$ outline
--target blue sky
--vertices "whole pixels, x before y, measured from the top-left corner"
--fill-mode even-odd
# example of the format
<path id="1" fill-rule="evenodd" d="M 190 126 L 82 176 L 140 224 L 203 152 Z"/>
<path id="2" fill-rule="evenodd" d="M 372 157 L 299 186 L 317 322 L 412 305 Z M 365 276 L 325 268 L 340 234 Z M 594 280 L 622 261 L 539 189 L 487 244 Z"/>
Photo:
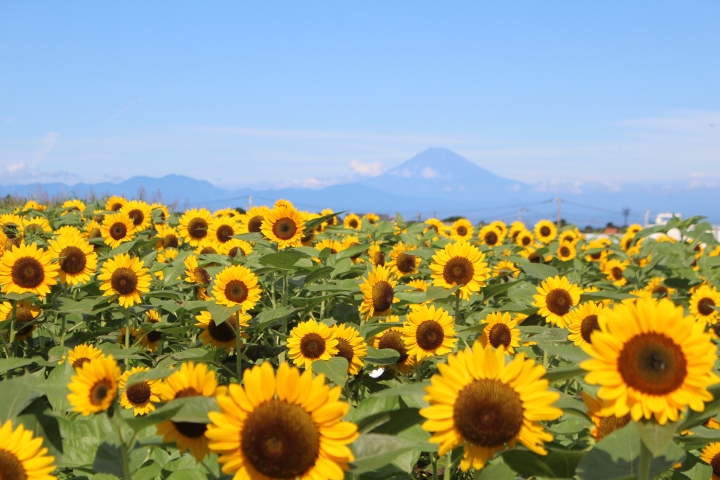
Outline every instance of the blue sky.
<path id="1" fill-rule="evenodd" d="M 720 2 L 714 1 L 397 2 L 0 2 L 0 183 L 116 181 L 140 174 L 155 176 L 176 173 L 204 179 L 226 188 L 299 185 L 315 187 L 380 173 L 430 146 L 449 147 L 481 166 L 509 178 L 534 183 L 620 182 L 640 180 L 689 181 L 715 186 L 720 180 Z"/>

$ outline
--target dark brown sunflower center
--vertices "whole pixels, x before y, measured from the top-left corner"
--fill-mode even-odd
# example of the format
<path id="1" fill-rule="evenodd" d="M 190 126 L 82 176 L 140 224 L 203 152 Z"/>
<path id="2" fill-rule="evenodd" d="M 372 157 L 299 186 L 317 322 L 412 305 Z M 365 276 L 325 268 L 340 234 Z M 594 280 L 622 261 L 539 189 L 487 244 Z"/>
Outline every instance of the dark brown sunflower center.
<path id="1" fill-rule="evenodd" d="M 542 226 L 539 231 L 540 231 L 540 233 L 543 237 L 547 237 L 551 234 L 551 230 L 550 228 L 546 226 Z"/>
<path id="2" fill-rule="evenodd" d="M 11 278 L 15 284 L 23 288 L 34 288 L 41 284 L 45 278 L 44 268 L 38 260 L 32 257 L 20 257 L 14 264 L 11 270 Z"/>
<path id="3" fill-rule="evenodd" d="M 185 398 L 199 396 L 200 394 L 195 388 L 191 387 L 187 388 L 179 391 L 175 394 L 174 399 Z"/>
<path id="4" fill-rule="evenodd" d="M 292 238 L 296 234 L 297 230 L 297 226 L 293 219 L 285 217 L 284 218 L 278 219 L 273 226 L 273 234 L 281 240 L 288 240 Z"/>
<path id="5" fill-rule="evenodd" d="M 466 236 L 468 232 L 467 228 L 463 226 L 459 226 L 456 230 L 457 234 L 461 236 Z"/>
<path id="6" fill-rule="evenodd" d="M 601 258 L 601 252 L 597 252 L 590 255 L 590 256 L 592 259 L 597 261 L 598 260 Z"/>
<path id="7" fill-rule="evenodd" d="M 351 219 L 349 222 L 349 227 L 355 229 L 357 229 L 359 226 L 358 221 L 355 219 Z"/>
<path id="8" fill-rule="evenodd" d="M 475 445 L 487 448 L 499 447 L 516 438 L 521 429 L 523 422 L 524 409 L 519 395 L 508 385 L 497 380 L 483 379 L 474 381 L 460 391 L 454 405 L 454 424 L 464 438 Z"/>
<path id="9" fill-rule="evenodd" d="M 85 268 L 87 261 L 85 254 L 80 248 L 73 246 L 69 246 L 60 251 L 60 256 L 59 265 L 62 271 L 68 274 L 76 274 L 82 272 Z"/>
<path id="10" fill-rule="evenodd" d="M 112 387 L 112 383 L 108 379 L 104 379 L 94 384 L 90 391 L 90 401 L 93 405 L 97 406 L 102 404 L 109 394 Z"/>
<path id="11" fill-rule="evenodd" d="M 489 342 L 495 349 L 501 346 L 506 347 L 510 345 L 512 338 L 512 334 L 510 328 L 504 324 L 500 323 L 493 325 L 488 335 Z"/>
<path id="12" fill-rule="evenodd" d="M 384 266 L 385 264 L 385 256 L 382 251 L 378 251 L 374 253 L 373 258 L 373 263 L 378 266 Z"/>
<path id="13" fill-rule="evenodd" d="M 130 386 L 125 390 L 126 396 L 130 403 L 134 405 L 141 405 L 145 403 L 150 399 L 151 395 L 151 389 L 147 382 L 143 381 L 134 384 Z"/>
<path id="14" fill-rule="evenodd" d="M 21 323 L 25 323 L 33 321 L 34 317 L 31 311 L 27 308 L 20 306 L 16 307 L 16 322 Z"/>
<path id="15" fill-rule="evenodd" d="M 712 467 L 714 476 L 720 476 L 720 454 L 716 454 L 712 459 L 710 463 L 711 467 Z"/>
<path id="16" fill-rule="evenodd" d="M 573 305 L 572 297 L 569 292 L 561 288 L 552 289 L 547 295 L 546 300 L 548 310 L 553 313 L 559 316 L 563 316 L 568 313 Z"/>
<path id="17" fill-rule="evenodd" d="M 248 461 L 258 472 L 268 477 L 288 479 L 301 477 L 314 466 L 319 456 L 320 444 L 320 433 L 310 414 L 298 405 L 290 404 L 280 400 L 272 399 L 255 408 L 247 417 L 240 435 L 241 450 Z"/>
<path id="18" fill-rule="evenodd" d="M 537 253 L 533 252 L 529 254 L 528 259 L 531 263 L 541 263 L 541 258 Z"/>
<path id="19" fill-rule="evenodd" d="M 72 363 L 73 369 L 77 369 L 83 366 L 85 363 L 90 362 L 90 359 L 83 357 L 79 358 L 78 358 Z"/>
<path id="20" fill-rule="evenodd" d="M 164 236 L 162 240 L 162 244 L 163 248 L 178 248 L 179 245 L 179 241 L 177 237 L 173 234 L 169 234 Z"/>
<path id="21" fill-rule="evenodd" d="M 198 267 L 194 268 L 193 273 L 198 283 L 203 284 L 209 284 L 211 280 L 209 273 L 203 268 L 201 267 Z"/>
<path id="22" fill-rule="evenodd" d="M 378 281 L 372 288 L 372 297 L 373 307 L 376 312 L 383 312 L 387 310 L 392 306 L 394 295 L 393 287 L 386 281 Z"/>
<path id="23" fill-rule="evenodd" d="M 713 307 L 715 306 L 715 302 L 710 298 L 706 298 L 699 299 L 697 306 L 698 311 L 701 315 L 706 316 L 710 315 L 716 311 Z"/>
<path id="24" fill-rule="evenodd" d="M 602 417 L 598 429 L 598 436 L 597 441 L 599 441 L 611 433 L 625 426 L 630 422 L 631 418 L 630 413 L 621 417 L 612 416 L 610 417 Z"/>
<path id="25" fill-rule="evenodd" d="M 163 336 L 162 332 L 158 330 L 155 330 L 148 333 L 146 338 L 147 338 L 149 342 L 154 343 L 160 340 Z"/>
<path id="26" fill-rule="evenodd" d="M 472 263 L 467 258 L 461 257 L 456 257 L 449 260 L 446 264 L 443 270 L 443 276 L 445 281 L 449 284 L 465 285 L 472 280 L 474 273 L 474 269 Z"/>
<path id="27" fill-rule="evenodd" d="M 246 255 L 243 249 L 239 247 L 234 247 L 229 250 L 228 255 L 232 258 L 238 257 L 239 256 L 241 257 Z"/>
<path id="28" fill-rule="evenodd" d="M 403 252 L 398 255 L 396 262 L 397 269 L 403 274 L 407 274 L 411 272 L 415 269 L 416 265 L 416 257 L 407 253 Z"/>
<path id="29" fill-rule="evenodd" d="M 231 319 L 228 319 L 224 322 L 218 325 L 211 319 L 208 325 L 207 330 L 210 336 L 215 340 L 219 342 L 227 342 L 234 341 L 236 338 L 234 330 L 231 323 Z"/>
<path id="30" fill-rule="evenodd" d="M 0 479 L 5 480 L 26 480 L 28 477 L 22 462 L 18 458 L 15 454 L 4 449 L 0 449 Z"/>
<path id="31" fill-rule="evenodd" d="M 657 285 L 652 289 L 652 293 L 655 294 L 659 295 L 661 297 L 665 297 L 669 294 L 668 288 L 662 285 Z"/>
<path id="32" fill-rule="evenodd" d="M 531 237 L 525 235 L 521 238 L 521 242 L 523 246 L 528 246 L 532 241 Z"/>
<path id="33" fill-rule="evenodd" d="M 571 252 L 569 248 L 565 246 L 561 246 L 559 250 L 559 253 L 561 257 L 569 257 L 571 254 Z"/>
<path id="34" fill-rule="evenodd" d="M 233 302 L 237 303 L 241 303 L 245 301 L 248 297 L 249 292 L 246 286 L 243 281 L 237 280 L 232 280 L 225 286 L 225 295 L 227 299 Z"/>
<path id="35" fill-rule="evenodd" d="M 348 341 L 342 338 L 338 338 L 338 342 L 337 349 L 338 347 L 338 352 L 337 356 L 345 358 L 350 365 L 354 356 L 354 352 L 352 347 Z"/>
<path id="36" fill-rule="evenodd" d="M 138 209 L 134 209 L 130 211 L 129 210 L 128 215 L 132 221 L 135 226 L 138 226 L 142 224 L 145 218 L 145 215 L 142 210 Z"/>
<path id="37" fill-rule="evenodd" d="M 193 218 L 188 224 L 188 234 L 191 238 L 196 239 L 201 239 L 206 237 L 207 235 L 208 224 L 206 220 L 202 218 Z"/>
<path id="38" fill-rule="evenodd" d="M 621 280 L 623 277 L 623 270 L 619 267 L 615 266 L 617 267 L 612 267 L 611 272 L 612 277 L 616 280 Z"/>
<path id="39" fill-rule="evenodd" d="M 119 211 L 123 206 L 123 204 L 118 202 L 117 202 L 113 204 L 110 209 L 112 211 Z"/>
<path id="40" fill-rule="evenodd" d="M 651 332 L 637 335 L 626 342 L 618 358 L 618 370 L 627 385 L 643 393 L 651 395 L 666 395 L 678 389 L 683 383 L 687 375 L 687 361 L 681 348 L 671 339 L 660 333 Z"/>
<path id="41" fill-rule="evenodd" d="M 217 230 L 216 236 L 219 242 L 225 243 L 230 240 L 235 234 L 234 229 L 229 225 L 221 225 Z"/>
<path id="42" fill-rule="evenodd" d="M 125 295 L 130 294 L 136 290 L 138 283 L 138 279 L 136 274 L 131 268 L 121 267 L 114 271 L 111 277 L 111 286 L 118 294 Z"/>
<path id="43" fill-rule="evenodd" d="M 260 232 L 263 220 L 263 216 L 253 216 L 248 222 L 248 231 L 252 233 L 255 232 Z"/>
<path id="44" fill-rule="evenodd" d="M 125 224 L 121 222 L 116 222 L 110 226 L 109 230 L 109 234 L 112 239 L 116 240 L 120 240 L 126 237 L 127 233 L 127 228 Z"/>
<path id="45" fill-rule="evenodd" d="M 188 438 L 194 439 L 202 437 L 205 433 L 207 429 L 207 425 L 202 423 L 182 422 L 178 422 L 172 421 L 173 424 L 177 431 L 185 437 Z"/>
<path id="46" fill-rule="evenodd" d="M 419 347 L 426 351 L 433 351 L 442 345 L 445 336 L 443 328 L 436 320 L 426 320 L 418 326 L 416 334 L 416 339 Z"/>
<path id="47" fill-rule="evenodd" d="M 589 315 L 582 320 L 580 328 L 580 332 L 581 336 L 586 343 L 591 343 L 591 336 L 593 332 L 600 329 L 597 315 Z"/>
<path id="48" fill-rule="evenodd" d="M 18 237 L 19 233 L 19 228 L 16 224 L 8 223 L 2 226 L 5 234 L 8 238 L 9 239 L 15 239 Z"/>
<path id="49" fill-rule="evenodd" d="M 94 228 L 88 233 L 88 238 L 90 239 L 94 238 L 98 238 L 102 237 L 102 234 L 100 228 L 96 228 L 98 227 Z"/>
<path id="50" fill-rule="evenodd" d="M 325 351 L 326 347 L 326 343 L 322 336 L 316 333 L 309 333 L 302 338 L 300 344 L 300 350 L 304 357 L 312 359 L 319 358 Z"/>
<path id="51" fill-rule="evenodd" d="M 392 330 L 387 330 L 382 336 L 378 344 L 378 349 L 392 349 L 396 351 L 401 355 L 397 362 L 397 365 L 407 360 L 409 356 L 401 335 L 399 332 Z"/>
<path id="52" fill-rule="evenodd" d="M 498 242 L 499 238 L 496 232 L 490 231 L 485 234 L 484 240 L 486 244 L 490 246 L 494 246 Z"/>
<path id="53" fill-rule="evenodd" d="M 200 252 L 200 254 L 217 254 L 217 250 L 213 247 L 211 246 L 207 246 L 203 248 L 202 248 Z"/>

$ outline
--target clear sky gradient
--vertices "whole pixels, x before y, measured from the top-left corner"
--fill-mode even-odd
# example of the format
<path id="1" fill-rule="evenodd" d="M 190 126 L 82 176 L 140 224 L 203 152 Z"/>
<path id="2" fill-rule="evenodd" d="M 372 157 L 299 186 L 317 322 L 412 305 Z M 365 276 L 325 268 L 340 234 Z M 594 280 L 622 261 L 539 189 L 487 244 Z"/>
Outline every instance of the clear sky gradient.
<path id="1" fill-rule="evenodd" d="M 503 176 L 532 183 L 617 182 L 641 180 L 720 182 L 720 1 L 425 2 L 419 1 L 315 2 L 0 2 L 0 183 L 119 181 L 134 175 L 161 176 L 173 172 L 207 180 L 221 187 L 319 186 L 382 172 L 430 146 L 446 147 Z"/>

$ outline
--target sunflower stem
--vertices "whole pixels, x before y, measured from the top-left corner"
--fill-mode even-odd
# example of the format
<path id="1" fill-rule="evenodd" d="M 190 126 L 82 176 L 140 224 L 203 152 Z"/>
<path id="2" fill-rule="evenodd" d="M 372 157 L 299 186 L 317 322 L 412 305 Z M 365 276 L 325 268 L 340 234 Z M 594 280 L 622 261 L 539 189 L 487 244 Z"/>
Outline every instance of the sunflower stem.
<path id="1" fill-rule="evenodd" d="M 10 350 L 10 357 L 14 356 L 15 349 L 14 346 L 16 333 L 15 329 L 16 325 L 17 311 L 17 303 L 15 300 L 11 300 L 12 310 L 12 315 L 11 319 L 9 336 Z"/>
<path id="2" fill-rule="evenodd" d="M 240 310 L 236 311 L 235 320 L 234 331 L 236 339 L 236 374 L 237 382 L 240 383 L 241 379 L 241 355 L 240 353 L 241 341 L 239 324 L 240 322 Z"/>
<path id="3" fill-rule="evenodd" d="M 455 305 L 455 312 L 456 324 L 460 324 L 461 320 L 460 305 L 460 291 L 459 289 L 454 293 L 456 294 Z"/>
<path id="4" fill-rule="evenodd" d="M 130 348 L 130 339 L 131 319 L 130 315 L 129 308 L 125 308 L 125 318 L 126 322 L 125 329 L 125 339 L 124 344 L 126 350 Z M 128 368 L 129 366 L 129 358 L 125 358 L 125 367 Z"/>
<path id="5" fill-rule="evenodd" d="M 650 480 L 650 466 L 653 458 L 652 454 L 641 438 L 640 443 L 640 456 L 639 461 L 638 480 Z"/>
<path id="6" fill-rule="evenodd" d="M 125 435 L 123 429 L 123 425 L 119 421 L 116 425 L 120 439 L 121 447 L 121 451 L 123 467 L 123 474 L 124 480 L 132 480 L 130 469 L 128 450 L 128 446 L 126 442 Z"/>
<path id="7" fill-rule="evenodd" d="M 452 450 L 451 450 L 446 454 L 445 458 L 445 462 L 444 477 L 443 475 L 444 480 L 450 480 L 451 478 L 451 471 L 452 459 L 451 454 L 452 456 Z"/>
<path id="8" fill-rule="evenodd" d="M 434 480 L 438 480 L 437 456 L 437 454 L 435 453 L 431 453 L 430 456 L 432 468 L 432 479 Z"/>
<path id="9" fill-rule="evenodd" d="M 287 272 L 284 272 L 283 277 L 283 281 L 282 302 L 282 306 L 285 307 L 287 306 L 288 294 L 288 276 Z"/>
<path id="10" fill-rule="evenodd" d="M 59 337 L 59 342 L 60 346 L 64 346 L 65 337 L 66 331 L 66 314 L 62 314 L 61 321 L 60 333 Z"/>

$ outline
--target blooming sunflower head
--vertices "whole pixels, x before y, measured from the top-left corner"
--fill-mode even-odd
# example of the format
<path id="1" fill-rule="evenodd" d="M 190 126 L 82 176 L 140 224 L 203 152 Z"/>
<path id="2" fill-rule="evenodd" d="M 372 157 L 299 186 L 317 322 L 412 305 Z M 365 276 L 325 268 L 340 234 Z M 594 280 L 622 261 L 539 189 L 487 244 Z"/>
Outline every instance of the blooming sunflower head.
<path id="1" fill-rule="evenodd" d="M 266 238 L 278 244 L 278 248 L 283 249 L 291 247 L 300 246 L 304 235 L 305 221 L 302 215 L 298 211 L 293 208 L 284 206 L 279 206 L 270 211 L 263 221 L 261 231 Z"/>
<path id="2" fill-rule="evenodd" d="M 348 362 L 348 374 L 355 375 L 359 373 L 364 364 L 363 359 L 367 354 L 367 347 L 359 331 L 354 327 L 348 324 L 337 324 L 332 327 L 334 337 L 338 340 L 337 348 L 338 352 L 336 356 L 345 358 Z"/>
<path id="3" fill-rule="evenodd" d="M 270 210 L 265 206 L 251 207 L 241 219 L 241 221 L 245 226 L 245 227 L 249 233 L 257 233 L 261 232 L 261 228 L 265 218 Z"/>
<path id="4" fill-rule="evenodd" d="M 389 269 L 382 267 L 373 267 L 367 278 L 364 278 L 360 285 L 360 289 L 363 294 L 363 301 L 359 310 L 362 315 L 367 319 L 376 316 L 388 316 L 391 312 L 392 304 L 400 301 L 394 297 L 394 288 L 397 282 L 392 277 Z"/>
<path id="5" fill-rule="evenodd" d="M 290 336 L 287 341 L 288 355 L 297 366 L 311 369 L 313 360 L 327 360 L 338 354 L 338 341 L 335 337 L 332 329 L 323 323 L 322 324 L 312 319 L 301 323 L 291 330 Z"/>
<path id="6" fill-rule="evenodd" d="M 444 355 L 452 351 L 457 342 L 453 316 L 443 309 L 432 306 L 421 305 L 419 306 L 412 306 L 402 330 L 403 339 L 409 354 L 419 361 L 425 358 Z"/>
<path id="7" fill-rule="evenodd" d="M 718 311 L 714 307 L 720 307 L 720 294 L 716 288 L 712 286 L 703 284 L 698 289 L 694 291 L 690 299 L 689 308 L 692 315 L 697 319 L 708 325 L 716 324 L 718 320 Z"/>
<path id="8" fill-rule="evenodd" d="M 533 305 L 539 308 L 538 313 L 545 318 L 548 322 L 564 328 L 567 323 L 567 317 L 573 307 L 578 305 L 582 291 L 578 286 L 570 283 L 566 277 L 561 277 L 558 276 L 545 279 L 537 288 L 538 294 L 533 296 L 534 300 Z"/>
<path id="9" fill-rule="evenodd" d="M 566 243 L 560 243 L 557 250 L 556 255 L 558 260 L 565 261 L 569 261 L 575 258 L 577 254 L 576 249 L 573 243 L 564 242 Z"/>
<path id="10" fill-rule="evenodd" d="M 520 347 L 520 330 L 516 328 L 517 324 L 517 320 L 513 319 L 509 313 L 505 312 L 494 312 L 489 314 L 481 323 L 485 325 L 481 339 L 482 346 L 491 345 L 493 348 L 505 350 L 509 355 L 514 353 L 514 349 Z"/>
<path id="11" fill-rule="evenodd" d="M 705 462 L 712 467 L 712 480 L 716 480 L 720 479 L 720 442 L 713 442 L 704 447 L 699 458 Z"/>
<path id="12" fill-rule="evenodd" d="M 557 236 L 557 229 L 554 223 L 548 220 L 541 220 L 535 224 L 533 231 L 536 239 L 544 244 L 548 244 L 554 240 Z"/>
<path id="13" fill-rule="evenodd" d="M 531 232 L 527 230 L 520 230 L 515 237 L 515 241 L 516 245 L 525 248 L 532 246 L 535 240 Z"/>
<path id="14" fill-rule="evenodd" d="M 222 244 L 220 248 L 220 253 L 224 254 L 233 259 L 237 259 L 248 256 L 253 251 L 253 247 L 249 242 L 235 238 L 233 238 L 228 241 Z"/>
<path id="15" fill-rule="evenodd" d="M 251 310 L 259 300 L 262 292 L 258 283 L 257 277 L 249 268 L 238 265 L 233 265 L 225 268 L 217 274 L 212 291 L 212 295 L 219 304 L 230 306 L 241 305 L 244 311 Z"/>
<path id="16" fill-rule="evenodd" d="M 117 385 L 120 374 L 120 369 L 112 356 L 102 356 L 83 364 L 76 369 L 76 375 L 72 377 L 68 387 L 71 393 L 67 397 L 74 410 L 85 416 L 102 411 L 107 410 L 112 404 L 117 395 Z"/>
<path id="17" fill-rule="evenodd" d="M 181 243 L 181 239 L 176 229 L 166 224 L 162 224 L 157 227 L 156 242 L 156 250 L 162 250 L 168 248 L 178 249 Z"/>
<path id="18" fill-rule="evenodd" d="M 14 247 L 6 251 L 0 259 L 0 284 L 4 293 L 33 293 L 42 298 L 49 294 L 52 286 L 57 283 L 58 269 L 58 264 L 53 262 L 55 256 L 53 252 L 39 248 L 34 242 Z"/>
<path id="19" fill-rule="evenodd" d="M 60 363 L 62 363 L 66 357 L 70 365 L 77 370 L 86 363 L 104 356 L 103 352 L 92 345 L 88 344 L 81 344 L 69 350 L 67 356 L 64 356 Z"/>
<path id="20" fill-rule="evenodd" d="M 132 409 L 135 416 L 147 414 L 155 410 L 155 403 L 160 401 L 158 388 L 160 383 L 160 380 L 144 380 L 128 385 L 128 380 L 132 374 L 146 372 L 150 370 L 148 367 L 135 367 L 123 373 L 118 380 L 118 387 L 121 393 L 119 399 L 121 406 L 127 409 Z"/>
<path id="21" fill-rule="evenodd" d="M 454 222 L 450 228 L 450 232 L 451 236 L 454 240 L 469 241 L 472 239 L 474 232 L 474 228 L 471 222 L 465 218 L 461 218 Z"/>
<path id="22" fill-rule="evenodd" d="M 359 230 L 362 226 L 362 220 L 357 214 L 351 213 L 344 218 L 343 223 L 345 227 L 350 229 Z"/>
<path id="23" fill-rule="evenodd" d="M 116 296 L 120 305 L 126 308 L 130 307 L 141 302 L 141 295 L 148 292 L 151 280 L 151 276 L 148 269 L 144 267 L 142 260 L 136 257 L 132 257 L 128 254 L 120 254 L 106 261 L 101 270 L 98 278 L 102 283 L 100 286 L 104 296 Z"/>
<path id="24" fill-rule="evenodd" d="M 46 480 L 53 480 L 57 477 L 50 474 L 57 468 L 54 464 L 55 457 L 47 455 L 48 449 L 43 446 L 43 438 L 33 436 L 32 430 L 25 429 L 21 423 L 14 430 L 12 420 L 6 420 L 0 428 L 0 471 L 3 479 L 13 480 L 17 479 Z"/>
<path id="25" fill-rule="evenodd" d="M 233 236 L 243 233 L 248 233 L 246 228 L 245 228 L 233 217 L 226 217 L 219 217 L 212 219 L 212 220 L 209 226 L 209 232 L 208 237 L 220 244 L 224 244 L 233 239 Z"/>
<path id="26" fill-rule="evenodd" d="M 500 245 L 504 239 L 503 233 L 493 224 L 489 224 L 481 228 L 478 234 L 478 239 L 480 243 L 488 246 L 489 247 L 494 247 Z"/>
<path id="27" fill-rule="evenodd" d="M 217 323 L 209 312 L 205 311 L 195 317 L 199 321 L 195 325 L 204 331 L 199 335 L 205 345 L 211 345 L 215 348 L 224 348 L 228 354 L 237 347 L 236 324 L 237 322 L 236 315 L 231 316 L 221 323 Z M 244 313 L 240 315 L 240 328 L 247 327 L 251 318 L 250 315 Z"/>
<path id="28" fill-rule="evenodd" d="M 122 212 L 114 214 L 106 215 L 102 223 L 100 231 L 104 242 L 111 248 L 116 248 L 123 243 L 132 240 L 134 235 L 135 229 L 132 219 Z"/>
<path id="29" fill-rule="evenodd" d="M 455 286 L 460 286 L 459 290 L 461 298 L 469 299 L 472 293 L 479 291 L 485 285 L 485 281 L 489 276 L 490 271 L 486 262 L 484 262 L 485 256 L 475 247 L 466 242 L 462 241 L 446 245 L 444 249 L 439 251 L 432 258 L 432 262 L 430 266 L 432 280 L 434 285 L 446 288 L 451 288 Z"/>
<path id="30" fill-rule="evenodd" d="M 125 214 L 132 220 L 134 231 L 137 232 L 144 231 L 150 227 L 152 219 L 152 210 L 149 204 L 140 200 L 131 200 L 120 209 L 120 212 Z"/>
<path id="31" fill-rule="evenodd" d="M 63 211 L 63 215 L 69 213 L 74 212 L 83 213 L 86 209 L 86 204 L 78 199 L 72 199 L 64 202 L 61 207 Z"/>
<path id="32" fill-rule="evenodd" d="M 421 259 L 410 252 L 417 249 L 417 247 L 403 242 L 399 242 L 394 245 L 390 254 L 390 262 L 388 262 L 387 266 L 394 275 L 398 277 L 409 275 L 417 274 Z"/>
<path id="33" fill-rule="evenodd" d="M 210 224 L 212 218 L 210 212 L 205 209 L 193 209 L 186 212 L 180 217 L 178 233 L 182 239 L 193 247 L 197 247 L 200 242 L 207 237 Z"/>
<path id="34" fill-rule="evenodd" d="M 602 303 L 589 302 L 585 302 L 570 312 L 567 318 L 567 327 L 570 333 L 567 339 L 578 346 L 592 343 L 591 338 L 592 334 L 600 329 L 599 322 L 600 317 L 605 309 Z"/>
<path id="35" fill-rule="evenodd" d="M 520 275 L 520 271 L 514 263 L 510 261 L 506 260 L 501 260 L 493 267 L 492 272 L 492 276 L 500 279 L 504 281 L 508 281 L 512 278 L 516 278 Z"/>
<path id="36" fill-rule="evenodd" d="M 372 213 L 368 213 L 364 215 L 363 215 L 362 219 L 370 225 L 375 225 L 380 221 L 380 217 L 376 214 Z"/>
<path id="37" fill-rule="evenodd" d="M 22 341 L 31 336 L 36 327 L 35 321 L 42 311 L 41 309 L 35 306 L 28 300 L 19 301 L 15 306 L 15 311 L 14 316 L 16 324 L 16 330 L 15 341 Z M 9 302 L 0 303 L 0 321 L 9 320 L 13 319 L 13 305 Z"/>
<path id="38" fill-rule="evenodd" d="M 105 210 L 117 212 L 121 210 L 123 206 L 129 203 L 127 199 L 121 196 L 112 196 L 107 199 L 105 206 Z"/>
<path id="39" fill-rule="evenodd" d="M 58 260 L 59 271 L 59 275 L 62 282 L 68 285 L 76 285 L 88 282 L 95 273 L 97 266 L 97 255 L 94 251 L 94 247 L 86 239 L 76 235 L 60 235 L 50 242 L 50 249 Z"/>
<path id="40" fill-rule="evenodd" d="M 373 266 L 385 266 L 386 262 L 386 257 L 379 244 L 375 243 L 370 246 L 368 251 L 368 255 L 370 262 Z"/>
<path id="41" fill-rule="evenodd" d="M 604 263 L 601 268 L 607 279 L 611 281 L 615 286 L 622 286 L 627 283 L 627 279 L 624 275 L 624 272 L 628 265 L 627 261 L 623 261 L 615 259 L 611 259 Z"/>
<path id="42" fill-rule="evenodd" d="M 416 363 L 415 358 L 408 354 L 408 348 L 404 340 L 402 326 L 398 325 L 400 321 L 399 317 L 395 315 L 391 315 L 380 321 L 380 323 L 393 323 L 398 324 L 397 328 L 394 326 L 387 329 L 374 336 L 370 341 L 375 349 L 390 349 L 394 350 L 399 354 L 399 358 L 394 366 L 403 373 L 409 373 Z"/>
<path id="43" fill-rule="evenodd" d="M 584 392 L 581 392 L 583 401 L 588 409 L 588 413 L 595 426 L 591 432 L 591 434 L 598 442 L 611 433 L 627 425 L 632 420 L 629 414 L 619 417 L 612 415 L 607 415 L 603 416 L 602 412 L 605 407 L 605 402 L 601 399 L 595 398 Z"/>

